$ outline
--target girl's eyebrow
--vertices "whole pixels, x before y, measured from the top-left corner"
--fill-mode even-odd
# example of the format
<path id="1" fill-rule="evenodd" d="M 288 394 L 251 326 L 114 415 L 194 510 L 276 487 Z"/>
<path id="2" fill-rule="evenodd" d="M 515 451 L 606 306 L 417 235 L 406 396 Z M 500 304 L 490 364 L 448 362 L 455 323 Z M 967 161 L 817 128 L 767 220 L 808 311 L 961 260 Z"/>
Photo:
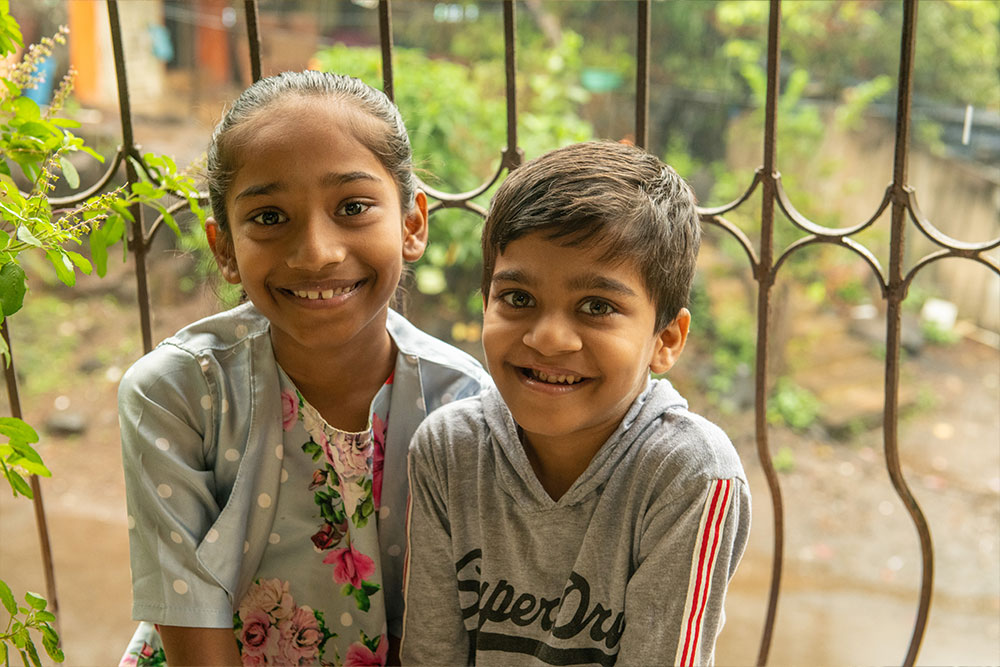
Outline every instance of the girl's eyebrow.
<path id="1" fill-rule="evenodd" d="M 332 172 L 324 175 L 321 181 L 321 186 L 327 187 L 332 186 L 337 186 L 359 181 L 381 182 L 379 176 L 363 171 L 342 172 Z M 284 190 L 286 186 L 279 182 L 262 183 L 249 186 L 235 196 L 234 201 L 249 197 L 267 195 Z"/>

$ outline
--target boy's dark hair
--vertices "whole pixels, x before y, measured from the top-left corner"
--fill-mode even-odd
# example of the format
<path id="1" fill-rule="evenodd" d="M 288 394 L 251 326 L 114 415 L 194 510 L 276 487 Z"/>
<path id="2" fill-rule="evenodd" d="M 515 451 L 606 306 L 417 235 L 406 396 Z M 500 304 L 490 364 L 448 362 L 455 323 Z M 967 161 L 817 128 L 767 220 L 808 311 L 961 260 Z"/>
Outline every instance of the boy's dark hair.
<path id="1" fill-rule="evenodd" d="M 695 197 L 689 185 L 670 167 L 643 150 L 630 145 L 605 141 L 574 144 L 544 154 L 512 172 L 492 199 L 482 235 L 483 274 L 481 288 L 487 300 L 496 259 L 510 243 L 532 232 L 543 232 L 546 238 L 570 246 L 593 244 L 604 248 L 602 260 L 634 262 L 656 309 L 656 332 L 667 326 L 687 304 L 700 241 L 700 226 Z"/>

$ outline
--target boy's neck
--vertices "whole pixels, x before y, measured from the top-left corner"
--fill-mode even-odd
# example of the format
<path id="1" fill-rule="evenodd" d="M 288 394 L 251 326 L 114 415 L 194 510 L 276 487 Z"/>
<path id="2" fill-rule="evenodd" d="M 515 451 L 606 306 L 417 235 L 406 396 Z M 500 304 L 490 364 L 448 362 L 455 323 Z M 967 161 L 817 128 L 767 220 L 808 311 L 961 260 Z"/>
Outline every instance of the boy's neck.
<path id="1" fill-rule="evenodd" d="M 617 427 L 616 423 L 611 429 L 586 435 L 576 434 L 572 437 L 549 436 L 525 433 L 519 429 L 522 445 L 534 473 L 544 489 L 553 500 L 558 501 L 572 486 L 589 465 L 593 458 Z"/>

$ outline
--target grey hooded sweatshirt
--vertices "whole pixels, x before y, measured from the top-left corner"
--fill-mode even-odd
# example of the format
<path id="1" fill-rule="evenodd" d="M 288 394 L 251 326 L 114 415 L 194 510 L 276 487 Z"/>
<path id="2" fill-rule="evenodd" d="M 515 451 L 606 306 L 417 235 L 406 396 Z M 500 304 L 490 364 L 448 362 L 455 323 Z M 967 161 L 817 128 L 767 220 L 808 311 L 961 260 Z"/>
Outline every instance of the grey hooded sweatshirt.
<path id="1" fill-rule="evenodd" d="M 627 665 L 712 664 L 716 637 L 723 623 L 725 591 L 746 545 L 750 520 L 750 498 L 744 471 L 732 443 L 718 427 L 688 410 L 686 402 L 666 380 L 653 380 L 633 403 L 621 423 L 571 488 L 557 501 L 548 496 L 532 470 L 510 413 L 495 388 L 437 410 L 418 428 L 411 446 L 409 466 L 411 501 L 409 520 L 402 658 L 404 665 L 525 665 L 616 664 Z"/>

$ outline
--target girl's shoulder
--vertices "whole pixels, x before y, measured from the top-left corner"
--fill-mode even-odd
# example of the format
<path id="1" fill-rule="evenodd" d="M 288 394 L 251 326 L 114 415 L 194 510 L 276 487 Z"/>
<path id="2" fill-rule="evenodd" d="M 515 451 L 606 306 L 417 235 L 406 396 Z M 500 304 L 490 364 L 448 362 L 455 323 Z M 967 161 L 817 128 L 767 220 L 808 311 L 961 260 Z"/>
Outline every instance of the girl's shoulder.
<path id="1" fill-rule="evenodd" d="M 432 364 L 457 371 L 464 375 L 478 379 L 484 382 L 488 380 L 488 376 L 479 361 L 469 354 L 419 329 L 402 315 L 390 309 L 387 320 L 387 328 L 400 354 L 410 359 Z"/>
<path id="2" fill-rule="evenodd" d="M 158 347 L 169 345 L 178 347 L 196 355 L 229 349 L 253 338 L 268 334 L 269 322 L 251 303 L 247 302 L 225 311 L 209 316 L 185 326 L 176 333 L 160 343 Z"/>

